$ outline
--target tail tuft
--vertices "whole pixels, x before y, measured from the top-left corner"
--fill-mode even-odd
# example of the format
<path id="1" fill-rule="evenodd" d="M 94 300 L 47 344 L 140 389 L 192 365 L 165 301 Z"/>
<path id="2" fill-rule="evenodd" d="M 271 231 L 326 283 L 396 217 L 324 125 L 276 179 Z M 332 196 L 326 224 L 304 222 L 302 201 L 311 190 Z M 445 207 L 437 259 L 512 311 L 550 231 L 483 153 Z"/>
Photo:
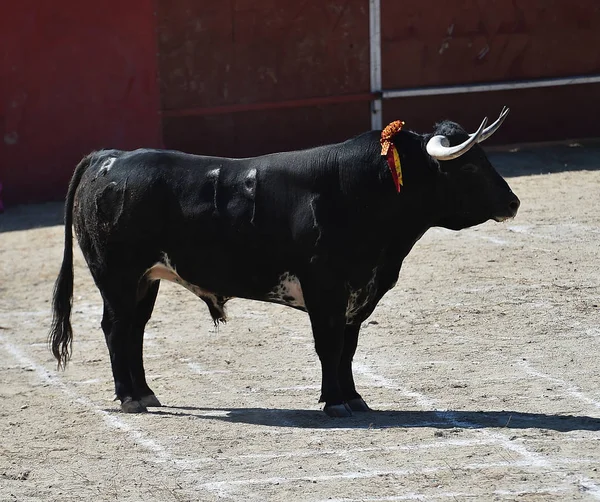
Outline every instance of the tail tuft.
<path id="1" fill-rule="evenodd" d="M 72 228 L 73 220 L 73 209 L 75 193 L 84 172 L 91 162 L 93 153 L 82 159 L 75 170 L 68 189 L 65 205 L 65 241 L 62 265 L 54 287 L 52 307 L 53 311 L 53 318 L 48 340 L 52 352 L 58 362 L 58 369 L 65 369 L 71 354 L 73 333 L 70 319 L 72 307 L 73 285 L 73 232 Z"/>

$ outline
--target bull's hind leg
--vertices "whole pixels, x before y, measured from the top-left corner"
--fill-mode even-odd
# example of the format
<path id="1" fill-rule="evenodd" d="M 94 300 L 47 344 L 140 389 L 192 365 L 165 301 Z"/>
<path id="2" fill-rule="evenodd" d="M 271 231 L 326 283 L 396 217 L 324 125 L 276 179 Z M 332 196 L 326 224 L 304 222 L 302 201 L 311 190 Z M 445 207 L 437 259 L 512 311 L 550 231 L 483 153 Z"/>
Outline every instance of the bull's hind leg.
<path id="1" fill-rule="evenodd" d="M 121 407 L 124 412 L 141 412 L 145 411 L 145 407 L 139 402 L 139 396 L 135 394 L 129 368 L 129 339 L 131 335 L 132 319 L 130 315 L 123 315 L 123 313 L 114 310 L 110 303 L 105 300 L 102 325 L 110 357 L 116 396 L 121 402 Z"/>
<path id="2" fill-rule="evenodd" d="M 110 355 L 112 371 L 115 385 L 115 394 L 121 402 L 121 408 L 123 412 L 133 413 L 146 411 L 145 407 L 140 401 L 141 396 L 134 385 L 131 373 L 131 342 L 136 310 L 137 281 L 123 281 L 121 277 L 116 276 L 112 281 L 106 281 L 99 286 L 104 300 L 104 311 L 102 325 Z"/>
<path id="3" fill-rule="evenodd" d="M 153 392 L 147 384 L 145 376 L 145 372 L 143 364 L 143 345 L 144 329 L 152 314 L 156 298 L 158 293 L 160 282 L 157 281 L 150 284 L 144 294 L 137 304 L 132 329 L 129 348 L 130 368 L 130 372 L 135 396 L 139 396 L 139 400 L 142 406 L 147 407 L 159 407 L 161 404 Z"/>

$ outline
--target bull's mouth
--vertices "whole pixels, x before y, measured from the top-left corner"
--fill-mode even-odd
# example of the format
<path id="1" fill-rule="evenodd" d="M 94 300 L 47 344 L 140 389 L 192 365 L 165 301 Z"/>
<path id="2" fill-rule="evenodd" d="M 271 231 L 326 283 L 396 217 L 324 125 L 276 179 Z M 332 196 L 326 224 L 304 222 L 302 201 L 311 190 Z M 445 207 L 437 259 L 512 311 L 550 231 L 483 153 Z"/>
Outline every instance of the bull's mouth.
<path id="1" fill-rule="evenodd" d="M 514 195 L 514 199 L 510 201 L 507 208 L 499 211 L 500 214 L 495 215 L 493 218 L 496 222 L 503 222 L 510 219 L 514 218 L 517 214 L 518 210 L 520 206 L 520 202 L 518 198 Z"/>

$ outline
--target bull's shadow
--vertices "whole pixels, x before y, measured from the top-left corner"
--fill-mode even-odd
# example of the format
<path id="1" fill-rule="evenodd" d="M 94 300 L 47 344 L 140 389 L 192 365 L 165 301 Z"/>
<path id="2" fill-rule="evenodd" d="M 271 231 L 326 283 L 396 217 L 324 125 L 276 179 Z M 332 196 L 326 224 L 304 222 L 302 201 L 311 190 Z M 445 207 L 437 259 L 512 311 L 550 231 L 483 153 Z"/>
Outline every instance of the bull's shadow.
<path id="1" fill-rule="evenodd" d="M 64 204 L 61 202 L 51 202 L 49 203 L 30 205 L 21 205 L 7 208 L 5 212 L 0 215 L 0 233 L 32 229 L 42 227 L 54 226 L 63 224 Z"/>
<path id="2" fill-rule="evenodd" d="M 226 422 L 270 426 L 315 429 L 374 429 L 427 427 L 441 429 L 454 429 L 458 428 L 471 429 L 499 428 L 512 429 L 544 429 L 565 432 L 580 430 L 600 431 L 600 418 L 585 416 L 559 415 L 528 413 L 512 411 L 372 411 L 364 413 L 356 413 L 350 418 L 329 418 L 320 410 L 273 409 L 261 408 L 211 408 L 166 406 L 159 409 L 153 409 L 151 414 L 188 417 L 206 420 L 216 420 Z"/>

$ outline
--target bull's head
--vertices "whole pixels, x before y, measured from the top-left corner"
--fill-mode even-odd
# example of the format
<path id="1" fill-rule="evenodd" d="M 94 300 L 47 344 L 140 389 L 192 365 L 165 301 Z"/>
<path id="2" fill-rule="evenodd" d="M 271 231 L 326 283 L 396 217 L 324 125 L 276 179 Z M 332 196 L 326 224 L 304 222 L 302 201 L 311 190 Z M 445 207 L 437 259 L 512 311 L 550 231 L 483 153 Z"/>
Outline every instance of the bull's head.
<path id="1" fill-rule="evenodd" d="M 504 107 L 499 117 L 494 123 L 487 127 L 487 118 L 484 119 L 476 132 L 468 135 L 463 128 L 454 122 L 446 121 L 437 125 L 433 136 L 429 138 L 426 144 L 426 151 L 434 159 L 438 161 L 441 174 L 440 197 L 442 201 L 441 214 L 436 225 L 452 229 L 460 229 L 475 225 L 491 219 L 502 221 L 515 216 L 520 205 L 520 201 L 489 161 L 483 150 L 478 144 L 491 136 L 501 126 L 510 109 Z"/>

